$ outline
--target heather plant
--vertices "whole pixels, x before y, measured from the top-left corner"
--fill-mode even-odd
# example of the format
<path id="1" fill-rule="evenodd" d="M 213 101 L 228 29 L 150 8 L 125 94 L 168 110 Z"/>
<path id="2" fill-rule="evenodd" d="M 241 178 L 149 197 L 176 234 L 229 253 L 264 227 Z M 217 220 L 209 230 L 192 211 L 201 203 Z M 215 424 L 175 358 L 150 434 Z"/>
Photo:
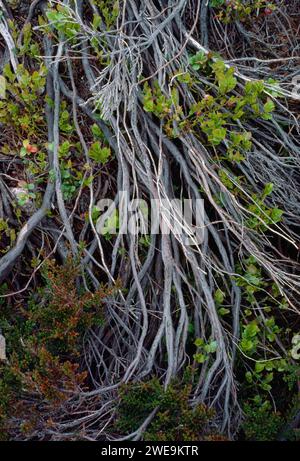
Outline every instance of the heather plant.
<path id="1" fill-rule="evenodd" d="M 87 292 L 78 286 L 80 272 L 74 261 L 69 258 L 64 266 L 60 266 L 53 260 L 49 260 L 44 270 L 44 284 L 25 302 L 21 303 L 15 308 L 1 306 L 1 330 L 7 339 L 7 362 L 1 364 L 0 390 L 1 394 L 1 424 L 4 431 L 10 436 L 20 437 L 21 433 L 33 435 L 35 431 L 43 430 L 43 426 L 51 426 L 52 417 L 58 416 L 61 410 L 77 393 L 88 389 L 88 371 L 82 360 L 81 348 L 85 336 L 91 328 L 97 328 L 104 324 L 104 300 L 112 294 L 112 290 L 102 287 L 95 292 Z"/>

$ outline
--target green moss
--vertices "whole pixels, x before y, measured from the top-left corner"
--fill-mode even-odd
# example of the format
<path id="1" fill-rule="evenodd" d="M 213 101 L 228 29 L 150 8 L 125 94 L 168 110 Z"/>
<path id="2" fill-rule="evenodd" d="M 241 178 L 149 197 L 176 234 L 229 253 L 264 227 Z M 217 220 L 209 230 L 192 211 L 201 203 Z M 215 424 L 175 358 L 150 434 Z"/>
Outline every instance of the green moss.
<path id="1" fill-rule="evenodd" d="M 272 410 L 270 402 L 264 401 L 258 396 L 253 402 L 249 402 L 244 405 L 245 420 L 242 426 L 247 440 L 252 441 L 275 441 L 281 427 L 283 426 L 284 422 L 280 414 Z"/>
<path id="2" fill-rule="evenodd" d="M 154 409 L 158 407 L 158 410 L 153 420 L 144 435 L 144 440 L 149 441 L 178 441 L 205 440 L 211 437 L 217 436 L 209 426 L 215 416 L 214 411 L 200 404 L 193 408 L 189 404 L 189 396 L 191 392 L 191 386 L 178 381 L 173 383 L 165 390 L 157 379 L 152 379 L 144 383 L 128 384 L 121 389 L 120 396 L 120 403 L 118 411 L 118 419 L 116 425 L 119 430 L 129 433 L 135 431 L 145 420 Z"/>

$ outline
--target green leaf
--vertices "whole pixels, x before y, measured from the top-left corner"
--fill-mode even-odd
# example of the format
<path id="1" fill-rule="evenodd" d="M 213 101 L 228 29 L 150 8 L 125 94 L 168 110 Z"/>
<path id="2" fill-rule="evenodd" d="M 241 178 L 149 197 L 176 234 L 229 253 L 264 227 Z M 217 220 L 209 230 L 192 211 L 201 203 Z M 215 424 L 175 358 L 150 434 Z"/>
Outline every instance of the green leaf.
<path id="1" fill-rule="evenodd" d="M 225 293 L 220 289 L 218 288 L 215 293 L 214 298 L 215 302 L 217 303 L 215 304 L 221 305 L 223 302 L 225 297 Z"/>
<path id="2" fill-rule="evenodd" d="M 271 214 L 271 218 L 275 223 L 280 222 L 283 214 L 283 210 L 280 209 L 276 207 L 274 209 L 273 207 Z"/>
<path id="3" fill-rule="evenodd" d="M 274 342 L 276 338 L 276 335 L 272 332 L 268 332 L 266 335 L 267 339 L 271 342 Z"/>
<path id="4" fill-rule="evenodd" d="M 246 326 L 244 333 L 245 337 L 250 338 L 252 338 L 256 336 L 259 331 L 259 326 L 254 323 L 250 323 L 250 324 Z"/>
<path id="5" fill-rule="evenodd" d="M 245 278 L 250 285 L 259 286 L 261 283 L 261 279 L 258 277 L 249 273 L 248 272 L 245 276 Z"/>
<path id="6" fill-rule="evenodd" d="M 210 6 L 213 7 L 219 7 L 225 4 L 225 0 L 210 0 Z"/>
<path id="7" fill-rule="evenodd" d="M 264 114 L 263 112 L 262 117 L 264 120 L 268 120 L 272 118 L 271 114 L 274 110 L 275 109 L 275 105 L 273 101 L 271 99 L 267 99 L 269 100 L 264 104 Z"/>
<path id="8" fill-rule="evenodd" d="M 96 142 L 91 145 L 89 152 L 89 156 L 95 161 L 99 163 L 105 164 L 108 160 L 111 155 L 111 149 L 107 147 L 102 147 L 100 142 Z"/>
<path id="9" fill-rule="evenodd" d="M 255 366 L 255 370 L 258 374 L 259 373 L 263 371 L 265 367 L 265 363 L 260 362 L 256 362 Z"/>
<path id="10" fill-rule="evenodd" d="M 226 138 L 227 130 L 224 128 L 217 128 L 212 130 L 212 134 L 210 137 L 211 140 L 214 145 L 218 145 Z"/>
<path id="11" fill-rule="evenodd" d="M 230 313 L 230 310 L 226 308 L 223 307 L 218 310 L 219 315 L 224 316 Z"/>
<path id="12" fill-rule="evenodd" d="M 195 328 L 193 323 L 190 322 L 188 325 L 188 331 L 191 335 L 192 334 L 195 332 Z"/>
<path id="13" fill-rule="evenodd" d="M 61 8 L 61 12 L 53 9 L 50 9 L 45 13 L 50 23 L 51 22 L 53 27 L 59 32 L 63 33 L 67 38 L 72 39 L 77 35 L 80 29 L 80 24 L 76 23 L 76 21 L 70 16 L 69 11 L 65 8 Z"/>
<path id="14" fill-rule="evenodd" d="M 199 363 L 203 363 L 209 358 L 204 354 L 194 354 L 194 356 L 193 356 L 196 362 Z"/>
<path id="15" fill-rule="evenodd" d="M 119 219 L 118 212 L 115 208 L 112 213 L 111 216 L 106 219 L 105 223 L 100 231 L 101 234 L 104 235 L 115 234 L 119 226 Z"/>
<path id="16" fill-rule="evenodd" d="M 93 135 L 96 139 L 103 139 L 104 136 L 102 131 L 97 124 L 93 124 L 91 128 Z"/>
<path id="17" fill-rule="evenodd" d="M 279 82 L 271 78 L 269 78 L 266 83 L 268 84 L 267 88 L 266 88 L 268 92 L 269 93 L 276 98 L 281 97 L 282 97 L 282 90 L 280 87 L 280 86 Z"/>
<path id="18" fill-rule="evenodd" d="M 26 157 L 28 153 L 25 147 L 22 147 L 20 151 L 20 156 L 21 158 L 25 158 Z"/>
<path id="19" fill-rule="evenodd" d="M 6 97 L 6 78 L 2 75 L 0 75 L 0 99 L 5 99 Z"/>
<path id="20" fill-rule="evenodd" d="M 226 76 L 219 84 L 219 86 L 221 94 L 225 94 L 231 91 L 235 88 L 237 84 L 237 80 L 236 78 L 231 76 Z"/>
<path id="21" fill-rule="evenodd" d="M 247 372 L 246 372 L 245 376 L 247 381 L 249 382 L 247 383 L 252 383 L 253 381 L 252 373 L 249 371 Z"/>
<path id="22" fill-rule="evenodd" d="M 273 110 L 274 112 L 275 106 L 274 102 L 270 99 L 264 104 L 264 111 L 267 113 L 271 113 Z"/>
<path id="23" fill-rule="evenodd" d="M 102 21 L 101 17 L 98 15 L 94 14 L 93 17 L 93 19 L 92 24 L 94 29 L 96 30 L 101 25 Z"/>
<path id="24" fill-rule="evenodd" d="M 148 112 L 153 112 L 155 107 L 154 105 L 154 101 L 151 99 L 144 99 L 144 106 L 143 106 L 145 111 Z"/>
<path id="25" fill-rule="evenodd" d="M 177 89 L 175 88 L 173 88 L 171 92 L 171 96 L 172 102 L 175 107 L 178 106 L 179 102 L 179 93 Z"/>
<path id="26" fill-rule="evenodd" d="M 201 338 L 197 338 L 194 343 L 197 347 L 202 347 L 204 344 L 204 340 Z"/>
<path id="27" fill-rule="evenodd" d="M 204 350 L 208 353 L 212 353 L 216 352 L 218 346 L 217 341 L 211 341 L 210 343 L 204 346 Z"/>
<path id="28" fill-rule="evenodd" d="M 251 98 L 252 99 L 256 100 L 259 95 L 264 91 L 264 82 L 260 80 L 256 81 L 251 81 L 246 83 L 245 88 L 245 95 Z"/>
<path id="29" fill-rule="evenodd" d="M 97 221 L 100 215 L 100 209 L 99 211 L 98 207 L 94 206 L 92 209 L 91 216 L 92 214 L 92 221 L 96 224 Z"/>
<path id="30" fill-rule="evenodd" d="M 205 64 L 207 60 L 207 56 L 206 55 L 203 51 L 199 51 L 196 55 L 192 56 L 189 58 L 189 62 L 193 69 L 197 71 L 198 70 Z"/>
<path id="31" fill-rule="evenodd" d="M 252 275 L 254 275 L 258 273 L 258 269 L 254 264 L 250 264 L 247 268 L 247 272 Z"/>
<path id="32" fill-rule="evenodd" d="M 268 383 L 272 382 L 272 381 L 274 377 L 274 376 L 273 372 L 269 372 L 271 373 L 268 373 L 264 379 L 264 383 Z"/>
<path id="33" fill-rule="evenodd" d="M 268 183 L 267 185 L 266 183 L 263 193 L 263 197 L 265 197 L 269 195 L 273 192 L 274 186 L 274 184 L 272 183 Z"/>
<path id="34" fill-rule="evenodd" d="M 261 386 L 261 388 L 267 392 L 270 392 L 272 390 L 272 386 L 271 385 L 266 383 L 262 383 Z"/>
<path id="35" fill-rule="evenodd" d="M 180 83 L 183 83 L 187 84 L 191 83 L 192 79 L 191 74 L 187 72 L 186 72 L 182 74 L 180 72 L 177 76 L 177 78 Z"/>
<path id="36" fill-rule="evenodd" d="M 254 348 L 254 344 L 253 341 L 249 340 L 244 338 L 243 340 L 242 338 L 241 345 L 241 349 L 245 352 L 253 351 L 251 350 Z"/>
<path id="37" fill-rule="evenodd" d="M 70 142 L 68 141 L 64 141 L 59 147 L 59 154 L 62 158 L 67 156 L 72 146 Z"/>

